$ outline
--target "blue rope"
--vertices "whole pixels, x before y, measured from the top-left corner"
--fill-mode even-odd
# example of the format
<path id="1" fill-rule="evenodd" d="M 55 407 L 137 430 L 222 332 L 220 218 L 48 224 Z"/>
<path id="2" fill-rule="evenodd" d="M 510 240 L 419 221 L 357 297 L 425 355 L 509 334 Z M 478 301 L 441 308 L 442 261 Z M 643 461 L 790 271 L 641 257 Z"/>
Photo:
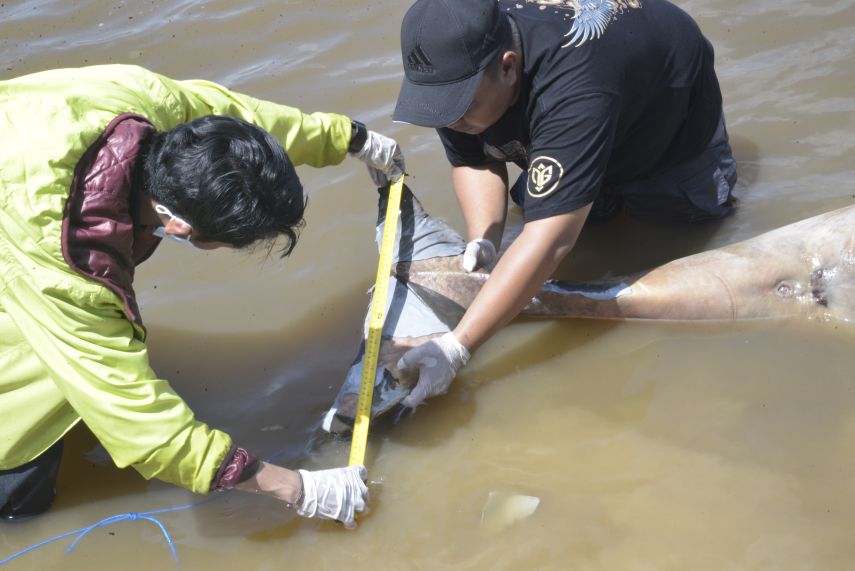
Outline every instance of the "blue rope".
<path id="1" fill-rule="evenodd" d="M 103 520 L 85 529 L 66 549 L 66 553 L 71 553 L 79 542 L 89 533 L 95 529 L 109 524 L 127 519 L 131 521 L 135 521 L 141 519 L 152 522 L 159 527 L 165 538 L 172 554 L 174 560 L 177 564 L 179 560 L 174 544 L 165 527 L 160 521 L 155 518 L 145 514 L 139 514 L 131 512 L 110 517 Z"/>
<path id="2" fill-rule="evenodd" d="M 66 553 L 71 553 L 82 539 L 92 531 L 103 526 L 126 520 L 135 521 L 139 519 L 145 520 L 157 525 L 165 538 L 175 563 L 180 563 L 176 548 L 165 526 L 154 515 L 185 510 L 218 500 L 231 492 L 229 490 L 218 494 L 213 495 L 198 502 L 138 513 L 131 512 L 111 516 L 89 526 L 61 534 L 50 539 L 42 541 L 27 548 L 4 558 L 0 562 L 0 567 L 32 551 L 69 536 L 78 535 L 66 549 Z M 272 454 L 267 460 L 269 462 L 282 454 L 290 448 L 286 447 Z"/>
<path id="3" fill-rule="evenodd" d="M 178 511 L 192 508 L 219 498 L 225 494 L 220 494 L 195 503 L 139 513 L 132 512 L 110 516 L 92 525 L 58 535 L 50 539 L 45 540 L 0 560 L 0 567 L 32 551 L 59 540 L 74 535 L 78 535 L 66 549 L 66 553 L 71 553 L 85 536 L 96 529 L 110 524 L 125 520 L 135 521 L 139 519 L 151 522 L 158 526 L 166 540 L 174 561 L 177 565 L 180 561 L 174 543 L 164 524 L 152 515 L 157 514 Z"/>

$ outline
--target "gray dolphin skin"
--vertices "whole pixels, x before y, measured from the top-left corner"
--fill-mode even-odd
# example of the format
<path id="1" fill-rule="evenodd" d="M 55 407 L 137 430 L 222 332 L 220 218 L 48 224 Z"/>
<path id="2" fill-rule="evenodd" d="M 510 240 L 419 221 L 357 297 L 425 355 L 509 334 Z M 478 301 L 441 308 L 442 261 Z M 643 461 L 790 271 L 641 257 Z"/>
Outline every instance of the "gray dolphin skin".
<path id="1" fill-rule="evenodd" d="M 850 206 L 797 222 L 733 245 L 681 258 L 638 274 L 590 282 L 548 281 L 522 312 L 526 315 L 553 318 L 591 318 L 629 320 L 706 321 L 801 318 L 848 322 L 855 319 L 855 206 Z M 417 380 L 394 367 L 399 358 L 408 349 L 453 329 L 488 277 L 486 272 L 466 273 L 460 264 L 466 241 L 443 222 L 428 215 L 411 191 L 405 187 L 402 195 L 401 214 L 389 287 L 389 294 L 372 406 L 372 418 L 396 408 Z M 358 354 L 333 405 L 323 420 L 323 428 L 331 433 L 350 431 L 356 411 L 364 351 L 365 330 Z M 377 230 L 378 245 L 383 231 L 387 192 L 381 189 Z"/>

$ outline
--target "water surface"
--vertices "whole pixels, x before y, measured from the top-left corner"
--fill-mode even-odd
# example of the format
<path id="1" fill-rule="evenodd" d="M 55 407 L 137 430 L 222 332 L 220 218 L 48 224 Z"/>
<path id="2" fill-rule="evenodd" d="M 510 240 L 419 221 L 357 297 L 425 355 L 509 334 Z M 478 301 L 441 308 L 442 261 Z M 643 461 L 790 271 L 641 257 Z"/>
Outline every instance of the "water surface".
<path id="1" fill-rule="evenodd" d="M 300 520 L 270 500 L 232 493 L 199 507 L 162 516 L 186 569 L 605 569 L 849 569 L 855 554 L 855 389 L 852 327 L 834 323 L 753 323 L 706 325 L 518 320 L 482 348 L 445 398 L 436 398 L 399 426 L 378 425 L 368 444 L 373 510 L 354 533 L 329 523 Z M 332 401 L 356 348 L 375 266 L 376 197 L 360 163 L 350 160 L 337 168 L 299 170 L 309 196 L 306 228 L 293 255 L 285 263 L 259 253 L 195 252 L 166 243 L 139 271 L 136 286 L 149 330 L 154 367 L 190 402 L 201 419 L 232 434 L 238 443 L 288 465 L 327 467 L 346 463 L 347 442 L 311 443 L 322 413 Z M 462 229 L 442 151 L 434 132 L 390 122 L 400 80 L 399 23 L 408 3 L 388 1 L 166 1 L 0 1 L 0 78 L 56 67 L 115 62 L 140 64 L 176 78 L 207 78 L 241 91 L 302 108 L 344 113 L 400 140 L 407 154 L 411 185 L 429 210 Z M 716 49 L 729 129 L 740 166 L 739 212 L 724 223 L 699 228 L 654 227 L 625 219 L 584 231 L 580 244 L 558 272 L 562 278 L 591 277 L 635 271 L 678 256 L 741 240 L 781 225 L 855 202 L 855 120 L 855 2 L 850 1 L 692 0 L 678 3 L 695 16 Z M 198 501 L 201 497 L 96 462 L 84 454 L 95 444 L 82 428 L 71 435 L 58 486 L 59 498 L 48 516 L 0 528 L 0 557 L 117 513 L 146 511 Z M 161 531 L 148 521 L 125 522 L 95 530 L 69 555 L 58 542 L 14 561 L 8 569 L 68 570 L 173 568 Z M 539 496 L 541 504 L 533 516 L 495 535 L 480 528 L 481 509 L 491 491 Z"/>

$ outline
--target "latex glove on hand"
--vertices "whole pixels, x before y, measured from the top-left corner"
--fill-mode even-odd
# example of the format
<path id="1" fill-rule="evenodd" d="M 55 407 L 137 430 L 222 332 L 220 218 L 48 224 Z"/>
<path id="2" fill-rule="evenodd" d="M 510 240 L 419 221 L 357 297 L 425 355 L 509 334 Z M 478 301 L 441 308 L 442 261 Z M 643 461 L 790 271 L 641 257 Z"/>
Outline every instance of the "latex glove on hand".
<path id="1" fill-rule="evenodd" d="M 377 189 L 384 188 L 382 189 L 388 188 L 390 184 L 389 180 L 384 172 L 375 168 L 368 166 L 367 168 L 369 176 Z"/>
<path id="2" fill-rule="evenodd" d="M 405 162 L 403 154 L 397 142 L 390 138 L 368 129 L 365 142 L 360 150 L 352 154 L 367 165 L 373 181 L 377 182 L 370 169 L 375 169 L 386 175 L 389 181 L 395 182 L 405 173 Z"/>
<path id="3" fill-rule="evenodd" d="M 491 240 L 480 238 L 468 242 L 463 256 L 462 265 L 463 269 L 467 272 L 471 272 L 477 269 L 491 270 L 496 261 L 497 255 L 497 251 Z"/>
<path id="4" fill-rule="evenodd" d="M 442 336 L 415 347 L 406 352 L 397 363 L 397 368 L 403 370 L 419 367 L 419 379 L 415 387 L 407 397 L 402 400 L 402 404 L 408 407 L 414 408 L 420 404 L 427 398 L 446 393 L 457 372 L 467 363 L 470 357 L 470 353 L 457 339 L 451 331 Z"/>
<path id="5" fill-rule="evenodd" d="M 361 465 L 353 465 L 347 467 L 315 471 L 298 470 L 303 482 L 303 496 L 297 511 L 298 515 L 309 518 L 316 517 L 342 522 L 347 529 L 356 528 L 355 513 L 364 511 L 369 497 L 368 489 L 364 481 L 367 476 L 367 469 Z"/>

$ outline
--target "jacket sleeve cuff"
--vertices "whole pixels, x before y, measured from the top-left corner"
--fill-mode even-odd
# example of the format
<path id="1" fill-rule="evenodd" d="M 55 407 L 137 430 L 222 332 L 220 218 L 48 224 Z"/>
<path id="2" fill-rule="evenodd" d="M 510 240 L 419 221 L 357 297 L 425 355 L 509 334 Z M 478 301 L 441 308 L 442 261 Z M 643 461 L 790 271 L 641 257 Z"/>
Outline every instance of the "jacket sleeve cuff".
<path id="1" fill-rule="evenodd" d="M 229 451 L 216 474 L 212 483 L 211 489 L 217 491 L 224 491 L 232 489 L 235 485 L 248 479 L 255 475 L 260 466 L 260 460 L 243 448 L 233 445 Z"/>
<path id="2" fill-rule="evenodd" d="M 361 151 L 367 139 L 368 133 L 366 125 L 356 120 L 351 120 L 351 138 L 349 143 L 348 152 L 353 154 Z"/>

